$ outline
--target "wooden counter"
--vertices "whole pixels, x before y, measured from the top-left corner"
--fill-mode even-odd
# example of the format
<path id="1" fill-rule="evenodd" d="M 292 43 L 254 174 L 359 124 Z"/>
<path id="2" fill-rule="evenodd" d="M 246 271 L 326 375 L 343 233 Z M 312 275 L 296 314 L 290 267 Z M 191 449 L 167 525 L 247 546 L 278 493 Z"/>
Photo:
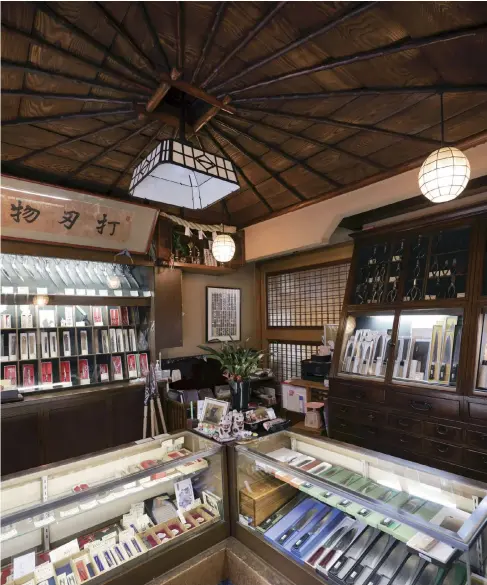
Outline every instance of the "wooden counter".
<path id="1" fill-rule="evenodd" d="M 1 412 L 1 474 L 5 475 L 65 459 L 83 455 L 119 445 L 142 438 L 144 383 L 131 383 L 125 382 L 28 395 L 22 401 L 2 405 Z"/>

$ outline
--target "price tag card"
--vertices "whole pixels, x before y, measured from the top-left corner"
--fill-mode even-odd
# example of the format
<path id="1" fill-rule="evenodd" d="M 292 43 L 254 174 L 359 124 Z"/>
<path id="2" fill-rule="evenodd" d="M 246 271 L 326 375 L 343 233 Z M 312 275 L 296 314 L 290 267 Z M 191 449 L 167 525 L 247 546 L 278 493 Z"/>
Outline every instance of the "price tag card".
<path id="1" fill-rule="evenodd" d="M 48 289 L 45 287 L 37 287 L 37 294 L 47 295 L 48 293 Z"/>
<path id="2" fill-rule="evenodd" d="M 86 296 L 86 289 L 76 289 L 76 295 L 79 296 Z"/>
<path id="3" fill-rule="evenodd" d="M 65 288 L 65 295 L 73 295 L 75 294 L 75 290 L 71 288 Z"/>
<path id="4" fill-rule="evenodd" d="M 2 294 L 14 294 L 14 287 L 12 286 L 2 286 Z"/>
<path id="5" fill-rule="evenodd" d="M 37 583 L 41 583 L 41 582 L 49 579 L 54 576 L 54 568 L 51 562 L 45 562 L 35 568 L 34 573 Z"/>
<path id="6" fill-rule="evenodd" d="M 95 296 L 96 294 L 96 293 L 95 289 L 87 289 L 87 296 Z"/>
<path id="7" fill-rule="evenodd" d="M 146 297 L 151 297 L 151 291 L 143 291 L 143 296 Z"/>
<path id="8" fill-rule="evenodd" d="M 138 291 L 132 291 L 131 289 L 130 294 L 133 297 L 138 297 L 139 295 L 138 296 Z"/>
<path id="9" fill-rule="evenodd" d="M 35 561 L 35 552 L 30 552 L 20 556 L 13 559 L 13 576 L 14 580 L 34 572 L 36 564 Z"/>
<path id="10" fill-rule="evenodd" d="M 29 294 L 29 287 L 21 286 L 20 286 L 16 289 L 18 290 L 18 294 Z"/>
<path id="11" fill-rule="evenodd" d="M 118 297 L 124 296 L 123 295 L 123 291 L 121 290 L 114 290 L 114 295 Z"/>
<path id="12" fill-rule="evenodd" d="M 106 290 L 99 290 L 99 296 L 108 296 L 108 291 Z"/>

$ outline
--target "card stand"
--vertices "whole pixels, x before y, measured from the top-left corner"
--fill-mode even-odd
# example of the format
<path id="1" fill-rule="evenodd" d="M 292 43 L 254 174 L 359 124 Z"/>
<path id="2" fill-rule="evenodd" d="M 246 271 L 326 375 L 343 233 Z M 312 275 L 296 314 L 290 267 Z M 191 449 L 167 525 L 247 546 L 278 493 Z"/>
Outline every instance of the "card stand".
<path id="1" fill-rule="evenodd" d="M 76 337 L 74 328 L 60 328 L 59 335 L 59 357 L 64 358 L 68 358 L 76 356 L 78 352 L 77 349 Z"/>
<path id="2" fill-rule="evenodd" d="M 19 389 L 23 392 L 27 392 L 35 390 L 38 384 L 39 377 L 38 372 L 38 363 L 37 358 L 33 360 L 21 360 L 19 365 L 20 373 L 20 378 Z"/>
<path id="3" fill-rule="evenodd" d="M 36 582 L 34 573 L 33 572 L 16 579 L 9 582 L 10 585 L 32 585 Z"/>
<path id="4" fill-rule="evenodd" d="M 0 314 L 0 329 L 4 332 L 15 331 L 16 328 L 18 328 L 17 309 L 16 305 L 4 305 L 1 313 Z"/>
<path id="5" fill-rule="evenodd" d="M 117 306 L 108 306 L 108 319 L 107 323 L 110 328 L 122 327 L 122 316 L 121 307 Z"/>
<path id="6" fill-rule="evenodd" d="M 78 360 L 78 379 L 80 384 L 83 385 L 92 384 L 95 380 L 96 371 L 95 368 L 95 361 L 93 356 L 80 356 Z"/>
<path id="7" fill-rule="evenodd" d="M 196 527 L 205 526 L 217 517 L 216 511 L 213 516 L 208 513 L 201 507 L 196 508 L 192 509 L 184 514 L 185 518 L 191 517 L 192 522 L 196 524 Z"/>
<path id="8" fill-rule="evenodd" d="M 108 382 L 112 380 L 111 373 L 111 356 L 108 354 L 104 355 L 96 355 L 96 368 L 94 380 L 96 382 L 102 382 L 100 383 Z"/>
<path id="9" fill-rule="evenodd" d="M 38 317 L 37 319 L 38 313 L 34 305 L 19 305 L 18 309 L 16 313 L 16 317 L 15 321 L 16 325 L 19 330 L 31 331 L 37 329 Z M 14 324 L 14 320 L 12 320 L 12 325 Z"/>
<path id="10" fill-rule="evenodd" d="M 41 389 L 47 389 L 52 388 L 53 384 L 59 384 L 60 378 L 59 359 L 55 358 L 42 358 L 40 361 L 39 380 L 39 384 Z M 43 364 L 47 364 L 51 363 L 52 381 L 49 381 L 49 371 L 47 368 L 43 376 Z"/>
<path id="11" fill-rule="evenodd" d="M 8 333 L 12 330 L 3 330 L 3 328 L 1 332 L 0 343 L 0 362 L 8 362 L 10 361 L 14 363 L 18 360 L 9 360 L 9 346 Z"/>
<path id="12" fill-rule="evenodd" d="M 56 562 L 52 563 L 54 568 L 55 578 L 55 585 L 77 585 L 76 578 L 71 566 L 71 560 L 69 556 L 63 559 Z M 68 575 L 72 575 L 72 577 L 68 577 Z M 65 574 L 65 577 L 61 576 Z"/>
<path id="13" fill-rule="evenodd" d="M 59 381 L 61 385 L 72 386 L 79 384 L 78 371 L 78 361 L 77 357 L 69 357 L 59 359 L 60 377 Z M 69 369 L 68 367 L 64 364 L 69 364 Z"/>
<path id="14" fill-rule="evenodd" d="M 81 327 L 76 330 L 77 338 L 77 344 L 79 355 L 80 357 L 94 354 L 93 333 L 91 327 Z"/>
<path id="15" fill-rule="evenodd" d="M 121 353 L 113 353 L 110 358 L 110 374 L 111 380 L 123 380 L 128 378 L 124 356 L 124 354 L 120 352 Z"/>

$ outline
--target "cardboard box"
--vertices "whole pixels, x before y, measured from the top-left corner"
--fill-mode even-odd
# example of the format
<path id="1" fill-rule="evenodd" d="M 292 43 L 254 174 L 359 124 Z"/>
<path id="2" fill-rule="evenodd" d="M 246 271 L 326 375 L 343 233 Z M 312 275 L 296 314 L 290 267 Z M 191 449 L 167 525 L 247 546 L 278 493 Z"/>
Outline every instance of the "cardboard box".
<path id="1" fill-rule="evenodd" d="M 295 496 L 297 492 L 296 488 L 273 478 L 269 477 L 256 482 L 247 487 L 240 490 L 240 513 L 245 516 L 252 518 L 251 526 L 255 527 L 261 523 Z"/>

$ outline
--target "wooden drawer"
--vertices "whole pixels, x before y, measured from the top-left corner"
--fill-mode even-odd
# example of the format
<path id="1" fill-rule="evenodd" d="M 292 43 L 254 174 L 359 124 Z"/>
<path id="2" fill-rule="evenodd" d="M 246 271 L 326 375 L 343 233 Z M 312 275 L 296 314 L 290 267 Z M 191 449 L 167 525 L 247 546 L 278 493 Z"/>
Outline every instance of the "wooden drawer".
<path id="1" fill-rule="evenodd" d="M 358 431 L 360 436 L 368 441 L 371 441 L 375 443 L 380 440 L 385 439 L 385 431 L 383 427 L 379 427 L 371 425 L 361 424 L 363 425 L 359 425 L 359 429 Z"/>
<path id="2" fill-rule="evenodd" d="M 341 433 L 353 434 L 354 435 L 359 435 L 359 426 L 354 423 L 339 417 L 333 417 L 332 421 L 332 425 L 333 429 Z"/>
<path id="3" fill-rule="evenodd" d="M 357 409 L 357 420 L 367 425 L 378 426 L 385 426 L 386 420 L 386 414 L 382 412 L 376 410 L 364 409 Z"/>
<path id="4" fill-rule="evenodd" d="M 467 430 L 467 443 L 472 446 L 483 449 L 487 450 L 487 428 L 484 432 L 480 432 L 471 430 Z"/>
<path id="5" fill-rule="evenodd" d="M 463 431 L 461 428 L 449 425 L 446 425 L 429 422 L 425 422 L 423 426 L 423 431 L 426 436 L 438 439 L 438 440 L 459 443 L 463 443 Z M 487 436 L 486 438 L 486 448 L 487 446 Z"/>
<path id="6" fill-rule="evenodd" d="M 426 416 L 430 416 L 444 418 L 451 418 L 455 419 L 459 417 L 460 411 L 460 402 L 457 400 L 451 400 L 411 394 L 398 392 L 389 394 L 389 401 L 394 408 L 398 408 L 406 413 L 413 414 L 421 414 Z"/>
<path id="7" fill-rule="evenodd" d="M 469 405 L 469 414 L 471 418 L 476 418 L 487 422 L 487 403 L 486 405 L 470 402 Z"/>
<path id="8" fill-rule="evenodd" d="M 356 415 L 357 408 L 356 406 L 333 401 L 330 406 L 330 410 L 333 416 L 337 416 L 348 420 L 355 419 Z"/>
<path id="9" fill-rule="evenodd" d="M 430 456 L 439 459 L 444 459 L 454 463 L 462 463 L 462 449 L 461 447 L 424 438 L 423 443 L 424 452 Z"/>
<path id="10" fill-rule="evenodd" d="M 344 385 L 340 389 L 340 398 L 364 402 L 385 402 L 385 390 L 382 388 L 372 388 L 356 387 Z"/>
<path id="11" fill-rule="evenodd" d="M 418 434 L 422 434 L 422 421 L 418 419 L 413 418 L 394 414 L 389 414 L 388 419 L 388 425 L 396 429 L 413 433 Z"/>
<path id="12" fill-rule="evenodd" d="M 487 473 L 487 454 L 468 449 L 465 449 L 465 461 L 468 467 L 475 470 L 479 472 Z"/>
<path id="13" fill-rule="evenodd" d="M 422 438 L 407 432 L 402 433 L 393 431 L 387 431 L 387 440 L 391 442 L 389 443 L 396 448 L 408 450 L 417 453 L 421 453 L 423 449 Z"/>

